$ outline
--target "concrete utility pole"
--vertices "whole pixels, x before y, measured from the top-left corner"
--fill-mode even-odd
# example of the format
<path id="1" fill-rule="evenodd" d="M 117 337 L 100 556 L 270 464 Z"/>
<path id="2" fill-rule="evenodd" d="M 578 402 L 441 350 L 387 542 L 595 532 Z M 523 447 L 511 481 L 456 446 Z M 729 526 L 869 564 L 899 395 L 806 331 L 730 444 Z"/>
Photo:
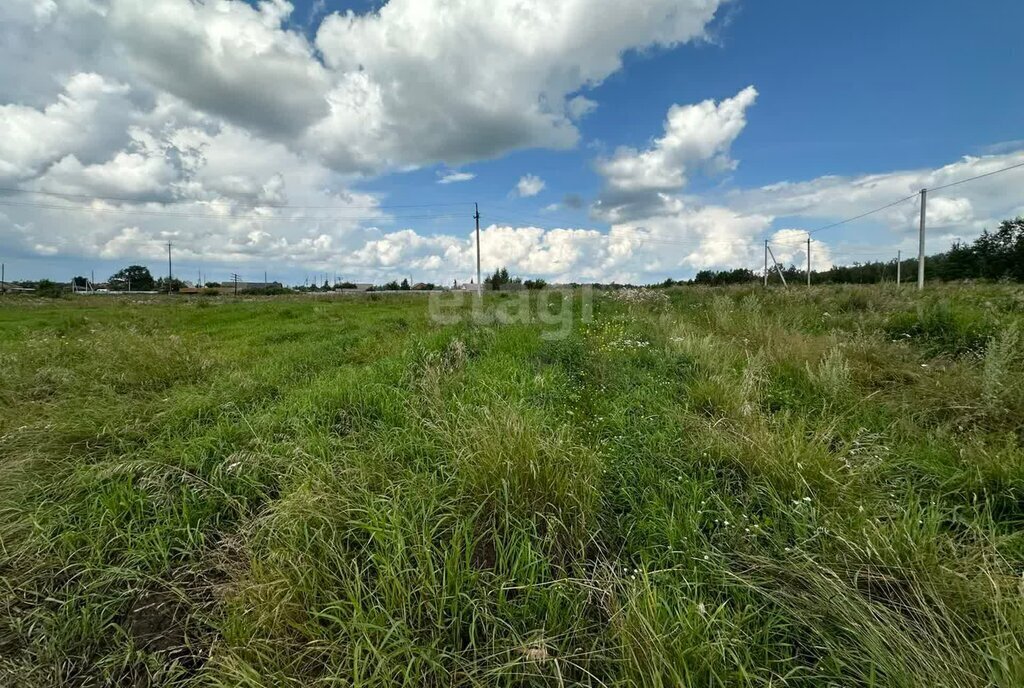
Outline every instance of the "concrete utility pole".
<path id="1" fill-rule="evenodd" d="M 927 189 L 922 189 L 920 193 L 921 199 L 920 218 L 919 241 L 918 272 L 918 289 L 923 291 L 925 278 L 925 243 L 926 221 L 927 195 Z"/>
<path id="2" fill-rule="evenodd" d="M 480 227 L 479 223 L 480 219 L 478 204 L 475 202 L 475 212 L 474 216 L 476 227 L 476 242 L 477 264 L 477 287 L 478 295 L 482 296 L 481 263 Z"/>
<path id="3" fill-rule="evenodd" d="M 765 240 L 764 245 L 764 273 L 763 286 L 766 288 L 768 284 L 768 240 Z"/>
<path id="4" fill-rule="evenodd" d="M 901 282 L 901 250 L 898 250 L 897 262 L 896 281 L 898 287 Z"/>
<path id="5" fill-rule="evenodd" d="M 770 248 L 768 246 L 768 250 L 771 255 L 772 260 L 776 270 L 781 280 L 784 287 L 788 287 L 783 273 L 779 263 Z"/>
<path id="6" fill-rule="evenodd" d="M 171 253 L 172 245 L 169 241 L 167 245 L 168 255 L 168 295 L 172 294 L 172 262 Z"/>
<path id="7" fill-rule="evenodd" d="M 808 235 L 807 242 L 807 286 L 810 287 L 811 285 L 811 240 L 810 235 Z"/>

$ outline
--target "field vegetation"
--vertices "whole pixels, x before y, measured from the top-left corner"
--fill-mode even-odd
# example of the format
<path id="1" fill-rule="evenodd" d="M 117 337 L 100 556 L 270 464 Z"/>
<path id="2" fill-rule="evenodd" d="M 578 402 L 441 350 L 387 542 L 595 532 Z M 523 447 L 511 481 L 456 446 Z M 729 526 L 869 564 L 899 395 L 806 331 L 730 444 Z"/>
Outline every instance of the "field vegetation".
<path id="1" fill-rule="evenodd" d="M 589 323 L 577 294 L 572 327 L 559 338 L 544 323 L 436 323 L 423 294 L 347 297 L 3 299 L 0 303 L 0 685 L 393 686 L 1022 686 L 1024 675 L 1024 289 L 1010 285 L 932 286 L 924 293 L 882 285 L 778 289 L 693 287 L 595 294 Z M 489 293 L 489 309 L 521 296 Z"/>

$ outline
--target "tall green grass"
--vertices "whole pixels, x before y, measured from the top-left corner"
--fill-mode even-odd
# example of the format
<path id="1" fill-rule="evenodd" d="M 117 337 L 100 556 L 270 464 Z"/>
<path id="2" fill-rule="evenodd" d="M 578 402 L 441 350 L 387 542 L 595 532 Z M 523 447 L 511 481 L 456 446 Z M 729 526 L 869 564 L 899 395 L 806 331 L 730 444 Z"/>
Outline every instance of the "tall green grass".
<path id="1" fill-rule="evenodd" d="M 922 294 L 889 286 L 776 290 L 684 288 L 661 297 L 596 295 L 593 322 L 577 319 L 565 337 L 553 339 L 543 323 L 436 325 L 421 298 L 399 297 L 308 301 L 300 298 L 42 302 L 6 298 L 0 313 L 0 685 L 392 686 L 396 685 L 785 686 L 1016 686 L 1024 681 L 1024 356 L 1020 351 L 1024 293 L 1012 286 L 940 287 Z"/>

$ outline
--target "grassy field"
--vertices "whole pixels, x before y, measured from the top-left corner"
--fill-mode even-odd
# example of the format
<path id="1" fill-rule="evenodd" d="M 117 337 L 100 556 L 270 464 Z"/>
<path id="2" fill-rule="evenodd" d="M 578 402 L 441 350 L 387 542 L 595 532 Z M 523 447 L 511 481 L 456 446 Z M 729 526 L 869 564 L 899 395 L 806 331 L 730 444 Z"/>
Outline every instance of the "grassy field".
<path id="1" fill-rule="evenodd" d="M 1024 289 L 1008 286 L 934 287 L 924 293 L 891 287 L 595 293 L 590 323 L 581 304 L 566 337 L 539 323 L 436 323 L 422 297 L 37 301 L 6 298 L 0 312 L 0 685 L 409 686 L 1022 686 L 1024 670 Z M 488 308 L 508 306 L 516 298 L 489 297 Z"/>

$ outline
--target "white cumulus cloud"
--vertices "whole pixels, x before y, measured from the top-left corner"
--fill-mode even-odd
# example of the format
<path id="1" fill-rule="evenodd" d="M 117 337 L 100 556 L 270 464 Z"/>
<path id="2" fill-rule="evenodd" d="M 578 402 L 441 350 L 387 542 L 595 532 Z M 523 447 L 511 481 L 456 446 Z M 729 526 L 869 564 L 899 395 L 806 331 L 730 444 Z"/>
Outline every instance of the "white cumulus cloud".
<path id="1" fill-rule="evenodd" d="M 476 175 L 472 173 L 456 171 L 449 171 L 446 173 L 440 174 L 437 183 L 442 184 L 449 184 L 470 181 L 474 179 Z"/>
<path id="2" fill-rule="evenodd" d="M 545 183 L 539 176 L 528 174 L 520 178 L 516 185 L 515 192 L 518 196 L 524 198 L 538 195 L 545 187 Z"/>
<path id="3" fill-rule="evenodd" d="M 655 140 L 650 148 L 640 151 L 625 147 L 619 148 L 612 157 L 598 162 L 597 168 L 612 189 L 620 191 L 667 191 L 682 188 L 687 182 L 687 175 L 695 168 L 716 172 L 733 169 L 736 164 L 729 156 L 729 148 L 746 125 L 746 110 L 756 101 L 757 91 L 752 86 L 744 89 L 735 96 L 717 103 L 710 99 L 694 105 L 674 105 L 669 109 L 665 123 L 663 136 Z"/>

